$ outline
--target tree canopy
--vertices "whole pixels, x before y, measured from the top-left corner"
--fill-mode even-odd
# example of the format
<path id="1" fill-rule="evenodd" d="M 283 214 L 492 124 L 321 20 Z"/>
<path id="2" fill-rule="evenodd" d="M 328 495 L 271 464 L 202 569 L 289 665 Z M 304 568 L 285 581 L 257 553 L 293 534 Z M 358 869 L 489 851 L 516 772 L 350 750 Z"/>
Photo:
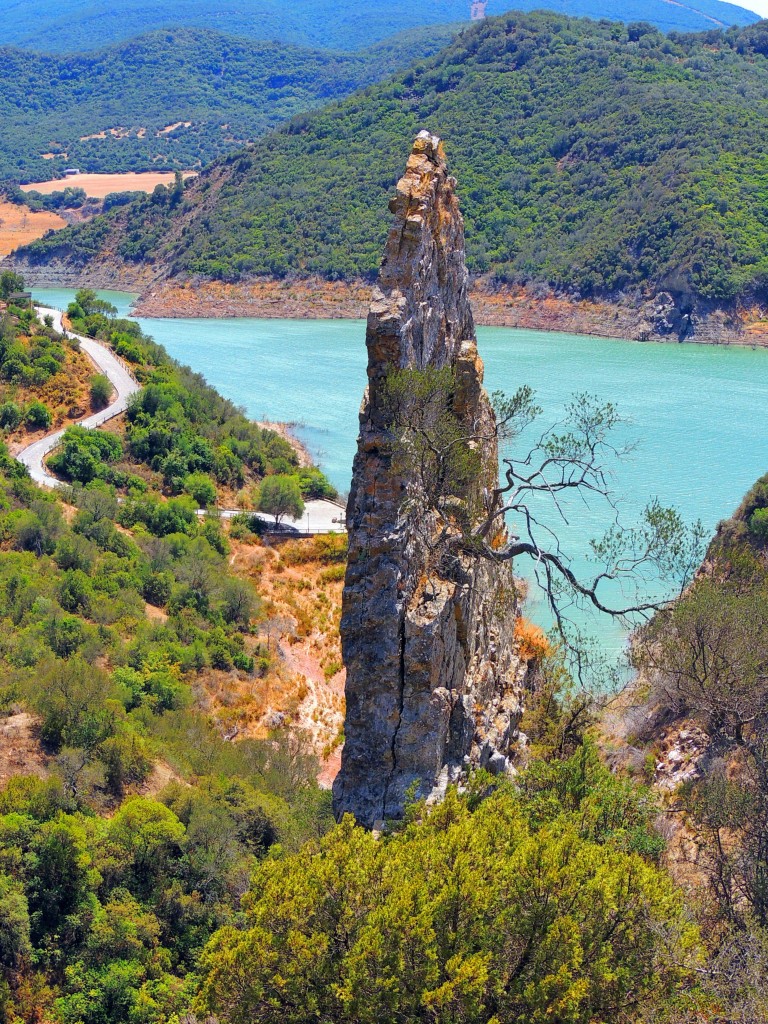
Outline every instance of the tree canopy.
<path id="1" fill-rule="evenodd" d="M 295 0 L 289 5 L 277 5 L 269 0 L 229 0 L 225 15 L 205 0 L 166 0 L 162 7 L 146 4 L 145 0 L 92 0 L 87 5 L 81 0 L 61 0 L 54 10 L 46 0 L 10 0 L 7 20 L 3 28 L 3 40 L 32 49 L 58 53 L 88 49 L 154 29 L 185 26 L 220 30 L 225 17 L 228 31 L 251 38 L 282 41 L 303 45 L 356 49 L 406 29 L 445 22 L 466 22 L 471 11 L 467 0 L 445 0 L 431 4 L 414 4 L 408 0 L 353 0 L 341 6 L 328 0 Z M 758 16 L 740 6 L 718 0 L 697 0 L 696 6 L 673 5 L 660 0 L 576 0 L 550 0 L 550 8 L 584 16 L 630 21 L 647 20 L 666 30 L 691 31 L 754 22 Z M 490 0 L 489 14 L 498 14 L 505 8 L 501 0 Z M 537 0 L 520 0 L 517 6 L 523 10 L 537 9 Z"/>
<path id="2" fill-rule="evenodd" d="M 490 19 L 462 33 L 444 50 L 390 79 L 316 112 L 300 116 L 248 149 L 228 155 L 187 187 L 179 203 L 169 195 L 143 198 L 86 224 L 66 229 L 23 250 L 34 263 L 57 258 L 77 267 L 114 253 L 126 263 L 150 263 L 174 273 L 234 281 L 258 274 L 316 274 L 329 278 L 372 277 L 377 271 L 386 229 L 386 205 L 415 134 L 426 126 L 444 139 L 466 223 L 469 270 L 508 282 L 543 283 L 583 295 L 615 294 L 636 289 L 669 290 L 686 310 L 696 303 L 728 303 L 747 294 L 765 295 L 768 238 L 763 191 L 765 157 L 761 144 L 768 122 L 768 45 L 762 25 L 695 36 L 664 35 L 649 26 L 584 21 L 541 12 Z"/>
<path id="3" fill-rule="evenodd" d="M 356 53 L 264 41 L 258 42 L 199 28 L 180 28 L 154 32 L 95 52 L 46 55 L 5 47 L 0 52 L 0 178 L 21 182 L 45 181 L 72 166 L 88 172 L 108 173 L 199 168 L 220 155 L 241 147 L 299 112 L 308 110 L 382 79 L 419 56 L 432 54 L 451 39 L 455 29 L 438 25 L 432 31 L 415 30 Z M 63 177 L 59 194 L 34 200 L 34 207 L 84 206 L 85 192 L 70 188 Z M 119 201 L 112 196 L 106 206 Z"/>
<path id="4" fill-rule="evenodd" d="M 506 787 L 480 801 L 451 791 L 444 803 L 430 810 L 420 807 L 404 830 L 380 841 L 346 819 L 325 837 L 314 852 L 261 865 L 246 900 L 247 929 L 226 928 L 214 938 L 202 958 L 201 1008 L 228 1023 L 323 1020 L 340 1024 L 374 1024 L 383 1020 L 487 1023 L 504 1020 L 590 1024 L 638 1019 L 691 979 L 698 948 L 697 932 L 685 918 L 680 897 L 661 872 L 637 851 L 645 842 L 648 809 L 601 768 L 591 748 L 582 748 L 571 759 L 543 772 L 538 766 L 517 790 Z M 579 782 L 604 798 L 611 789 L 617 802 L 612 820 L 593 818 L 592 796 L 577 796 Z"/>

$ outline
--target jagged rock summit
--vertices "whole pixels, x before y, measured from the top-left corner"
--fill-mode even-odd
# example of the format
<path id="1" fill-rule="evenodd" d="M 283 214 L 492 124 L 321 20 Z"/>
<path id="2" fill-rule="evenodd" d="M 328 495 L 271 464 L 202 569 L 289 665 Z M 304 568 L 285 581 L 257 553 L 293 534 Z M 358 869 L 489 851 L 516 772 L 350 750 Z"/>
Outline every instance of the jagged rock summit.
<path id="1" fill-rule="evenodd" d="M 430 542 L 430 530 L 438 527 L 425 505 L 419 509 L 417 478 L 404 479 L 402 463 L 393 457 L 392 413 L 386 383 L 393 370 L 453 370 L 452 413 L 475 434 L 481 435 L 479 471 L 470 488 L 476 495 L 499 479 L 493 410 L 482 386 L 483 373 L 469 300 L 462 217 L 440 139 L 424 131 L 419 134 L 390 208 L 394 216 L 367 322 L 368 386 L 360 413 L 360 434 L 347 513 L 349 552 L 341 626 L 342 650 L 347 671 L 345 737 L 341 769 L 334 785 L 334 809 L 338 817 L 349 811 L 367 828 L 402 816 L 409 795 L 436 798 L 473 763 L 497 772 L 506 770 L 520 715 L 523 669 L 515 654 L 514 626 L 519 607 L 511 566 L 459 554 L 439 558 Z M 465 487 L 459 501 L 470 499 Z"/>

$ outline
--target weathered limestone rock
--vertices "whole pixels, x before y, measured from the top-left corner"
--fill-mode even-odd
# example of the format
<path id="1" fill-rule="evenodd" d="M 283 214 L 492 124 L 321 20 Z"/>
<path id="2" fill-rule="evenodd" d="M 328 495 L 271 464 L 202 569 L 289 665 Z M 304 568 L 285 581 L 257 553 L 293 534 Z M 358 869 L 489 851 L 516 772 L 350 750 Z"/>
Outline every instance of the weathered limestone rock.
<path id="1" fill-rule="evenodd" d="M 367 334 L 369 384 L 360 414 L 360 433 L 347 514 L 350 547 L 341 628 L 344 661 L 347 670 L 345 740 L 341 770 L 333 789 L 336 815 L 352 812 L 365 827 L 402 815 L 409 791 L 436 798 L 473 763 L 498 773 L 506 770 L 520 715 L 521 666 L 514 652 L 514 622 L 519 609 L 511 567 L 454 553 L 436 563 L 428 542 L 431 520 L 402 499 L 419 485 L 393 465 L 386 379 L 393 369 L 452 367 L 456 378 L 453 412 L 475 432 L 492 438 L 494 414 L 482 385 L 483 374 L 467 292 L 463 224 L 440 140 L 424 131 L 417 137 L 404 175 L 390 204 L 394 219 L 368 317 Z M 495 485 L 499 472 L 495 439 L 481 444 L 481 469 L 475 491 Z"/>

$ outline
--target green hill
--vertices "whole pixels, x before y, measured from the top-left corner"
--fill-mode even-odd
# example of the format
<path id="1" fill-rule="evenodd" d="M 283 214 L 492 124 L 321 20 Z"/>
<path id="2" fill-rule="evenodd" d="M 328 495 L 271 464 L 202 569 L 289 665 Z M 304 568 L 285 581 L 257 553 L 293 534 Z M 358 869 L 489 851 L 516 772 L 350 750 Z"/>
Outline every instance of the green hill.
<path id="1" fill-rule="evenodd" d="M 647 26 L 630 28 L 539 13 L 494 18 L 464 33 L 440 54 L 387 81 L 314 113 L 302 115 L 249 148 L 212 165 L 175 204 L 170 194 L 143 199 L 82 226 L 40 241 L 21 253 L 34 264 L 58 259 L 78 268 L 105 258 L 154 263 L 159 273 L 235 280 L 252 275 L 299 272 L 335 278 L 373 275 L 382 249 L 386 202 L 415 132 L 424 127 L 443 135 L 461 187 L 471 269 L 509 281 L 544 281 L 589 295 L 645 287 L 669 289 L 685 303 L 692 299 L 726 302 L 763 286 L 768 274 L 768 165 L 763 142 L 768 126 L 768 22 L 742 31 L 666 37 Z"/>
<path id="2" fill-rule="evenodd" d="M 93 173 L 198 167 L 258 136 L 296 113 L 346 95 L 399 69 L 419 55 L 435 53 L 456 31 L 443 25 L 433 30 L 416 29 L 356 53 L 331 52 L 237 38 L 199 29 L 179 29 L 154 33 L 93 53 L 49 57 L 11 48 L 0 49 L 0 177 L 25 181 L 45 180 L 71 164 Z"/>
<path id="3" fill-rule="evenodd" d="M 60 0 L 55 6 L 48 0 L 6 0 L 0 42 L 53 52 L 94 48 L 151 30 L 177 26 L 194 26 L 257 38 L 306 45 L 347 49 L 363 47 L 400 31 L 418 26 L 468 20 L 471 0 L 430 0 L 418 4 L 405 0 L 349 0 L 344 5 L 327 0 L 293 0 L 279 5 L 271 0 L 221 0 L 213 5 L 206 0 L 166 0 L 152 5 L 145 0 Z M 665 30 L 694 31 L 753 23 L 758 16 L 744 8 L 717 0 L 691 0 L 688 4 L 669 0 L 552 0 L 546 6 L 565 14 L 626 21 L 646 20 Z M 489 0 L 488 14 L 499 15 L 509 7 L 505 0 Z M 514 7 L 528 11 L 541 7 L 540 0 L 521 0 Z"/>

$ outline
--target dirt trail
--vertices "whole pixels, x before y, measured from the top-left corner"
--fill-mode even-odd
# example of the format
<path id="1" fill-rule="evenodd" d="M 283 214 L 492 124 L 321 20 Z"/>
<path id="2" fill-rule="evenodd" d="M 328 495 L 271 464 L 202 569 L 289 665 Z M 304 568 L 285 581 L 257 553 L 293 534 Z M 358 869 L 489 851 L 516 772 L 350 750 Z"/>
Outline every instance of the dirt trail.
<path id="1" fill-rule="evenodd" d="M 35 775 L 43 778 L 47 773 L 48 758 L 42 751 L 37 735 L 37 720 L 30 714 L 22 712 L 0 720 L 0 789 L 13 775 Z"/>

